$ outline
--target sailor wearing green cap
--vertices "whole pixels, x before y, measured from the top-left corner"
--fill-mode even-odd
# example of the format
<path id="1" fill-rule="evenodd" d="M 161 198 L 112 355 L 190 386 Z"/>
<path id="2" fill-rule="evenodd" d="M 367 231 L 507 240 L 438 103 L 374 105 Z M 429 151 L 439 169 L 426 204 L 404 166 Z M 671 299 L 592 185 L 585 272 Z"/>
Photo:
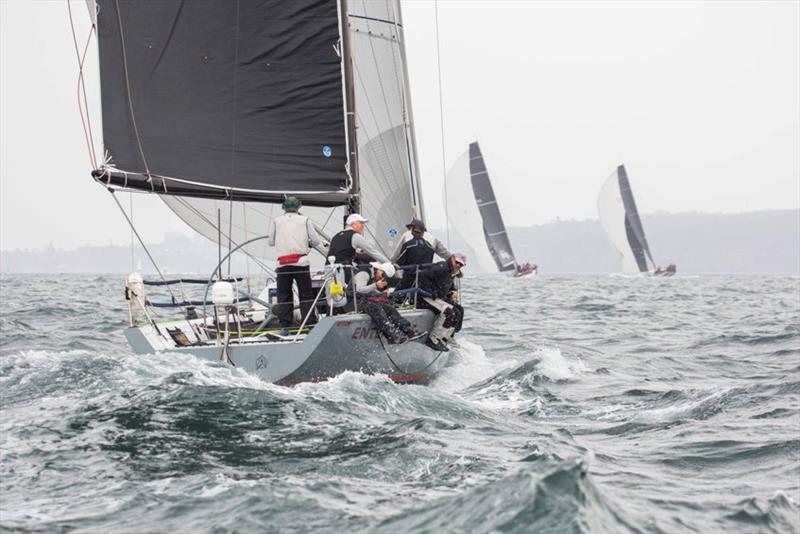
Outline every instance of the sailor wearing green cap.
<path id="1" fill-rule="evenodd" d="M 275 307 L 275 312 L 279 319 L 282 332 L 288 334 L 288 328 L 293 322 L 293 301 L 292 282 L 296 283 L 301 313 L 301 322 L 309 313 L 314 297 L 311 281 L 308 255 L 312 247 L 324 255 L 326 251 L 311 221 L 299 213 L 302 203 L 297 197 L 287 196 L 282 205 L 284 214 L 273 219 L 269 236 L 269 245 L 275 247 L 279 266 L 275 270 L 276 274 L 277 298 L 278 303 Z M 317 318 L 312 312 L 306 324 L 314 324 Z"/>

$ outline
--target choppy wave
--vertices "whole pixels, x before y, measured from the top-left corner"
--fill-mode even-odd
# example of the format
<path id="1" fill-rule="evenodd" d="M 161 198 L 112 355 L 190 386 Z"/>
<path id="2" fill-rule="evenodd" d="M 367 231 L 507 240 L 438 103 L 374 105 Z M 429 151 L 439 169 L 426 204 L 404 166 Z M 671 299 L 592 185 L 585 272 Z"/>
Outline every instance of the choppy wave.
<path id="1" fill-rule="evenodd" d="M 0 529 L 15 531 L 109 531 L 532 532 L 800 532 L 800 316 L 797 278 L 547 278 L 530 284 L 510 283 L 503 277 L 472 278 L 465 293 L 467 317 L 460 348 L 451 350 L 448 367 L 428 386 L 398 386 L 385 377 L 348 372 L 325 383 L 278 387 L 229 367 L 178 354 L 134 356 L 119 332 L 124 316 L 116 277 L 2 279 L 4 304 L 0 322 Z M 90 295 L 76 306 L 30 307 L 30 296 L 46 292 L 53 302 L 68 302 L 72 294 Z"/>

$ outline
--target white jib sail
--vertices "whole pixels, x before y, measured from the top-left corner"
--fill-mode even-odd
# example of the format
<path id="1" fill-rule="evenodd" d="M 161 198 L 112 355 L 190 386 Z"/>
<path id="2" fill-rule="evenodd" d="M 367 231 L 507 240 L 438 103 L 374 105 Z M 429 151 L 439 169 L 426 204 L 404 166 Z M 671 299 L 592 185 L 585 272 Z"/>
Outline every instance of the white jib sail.
<path id="1" fill-rule="evenodd" d="M 622 272 L 627 273 L 640 273 L 634 254 L 627 237 L 625 221 L 626 213 L 619 185 L 618 175 L 615 170 L 606 180 L 600 190 L 598 198 L 598 211 L 600 222 L 607 236 L 622 257 Z"/>
<path id="2" fill-rule="evenodd" d="M 469 166 L 469 154 L 466 150 L 456 161 L 447 173 L 446 178 L 445 196 L 447 204 L 447 212 L 450 225 L 450 231 L 455 238 L 452 247 L 465 247 L 460 251 L 467 254 L 470 266 L 478 265 L 478 269 L 471 267 L 470 272 L 481 272 L 492 273 L 497 272 L 497 267 L 486 244 L 482 224 L 482 219 L 477 206 L 471 182 Z"/>

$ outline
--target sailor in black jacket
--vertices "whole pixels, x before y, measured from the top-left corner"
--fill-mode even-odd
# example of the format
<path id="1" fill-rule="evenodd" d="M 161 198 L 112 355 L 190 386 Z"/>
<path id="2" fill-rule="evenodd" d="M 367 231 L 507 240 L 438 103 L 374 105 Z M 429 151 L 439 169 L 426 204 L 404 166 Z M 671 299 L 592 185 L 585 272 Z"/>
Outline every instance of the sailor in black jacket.
<path id="1" fill-rule="evenodd" d="M 442 242 L 434 236 L 428 233 L 424 222 L 418 219 L 413 219 L 410 223 L 406 225 L 407 231 L 402 235 L 394 252 L 391 257 L 392 262 L 401 266 L 417 266 L 433 263 L 434 253 L 446 261 L 451 254 Z M 408 268 L 403 270 L 403 277 L 397 289 L 409 288 L 415 286 L 417 269 Z"/>
<path id="2" fill-rule="evenodd" d="M 447 344 L 456 344 L 452 336 L 460 330 L 463 317 L 463 309 L 457 302 L 457 294 L 453 278 L 460 277 L 462 268 L 466 266 L 466 258 L 463 254 L 457 253 L 452 255 L 447 262 L 441 262 L 419 272 L 419 288 L 430 293 L 432 297 L 425 297 L 418 300 L 418 307 L 429 309 L 437 315 L 426 343 L 435 350 L 447 350 Z"/>

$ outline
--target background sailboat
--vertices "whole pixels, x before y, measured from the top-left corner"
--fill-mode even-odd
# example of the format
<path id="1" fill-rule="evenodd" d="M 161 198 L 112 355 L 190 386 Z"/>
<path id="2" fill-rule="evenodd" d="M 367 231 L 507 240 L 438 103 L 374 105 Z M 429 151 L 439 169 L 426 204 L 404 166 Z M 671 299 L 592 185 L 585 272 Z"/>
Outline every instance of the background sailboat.
<path id="1" fill-rule="evenodd" d="M 653 268 L 657 269 L 649 247 L 624 165 L 619 165 L 614 173 L 607 178 L 600 191 L 598 198 L 598 211 L 601 224 L 609 239 L 622 257 L 622 271 L 626 273 L 637 273 L 649 271 L 648 259 Z M 662 274 L 659 267 L 655 274 Z"/>
<path id="2" fill-rule="evenodd" d="M 456 162 L 447 175 L 448 219 L 462 241 L 466 242 L 483 269 L 489 272 L 497 271 L 518 273 L 520 271 L 493 189 L 486 165 L 478 141 L 470 143 L 468 149 Z"/>

